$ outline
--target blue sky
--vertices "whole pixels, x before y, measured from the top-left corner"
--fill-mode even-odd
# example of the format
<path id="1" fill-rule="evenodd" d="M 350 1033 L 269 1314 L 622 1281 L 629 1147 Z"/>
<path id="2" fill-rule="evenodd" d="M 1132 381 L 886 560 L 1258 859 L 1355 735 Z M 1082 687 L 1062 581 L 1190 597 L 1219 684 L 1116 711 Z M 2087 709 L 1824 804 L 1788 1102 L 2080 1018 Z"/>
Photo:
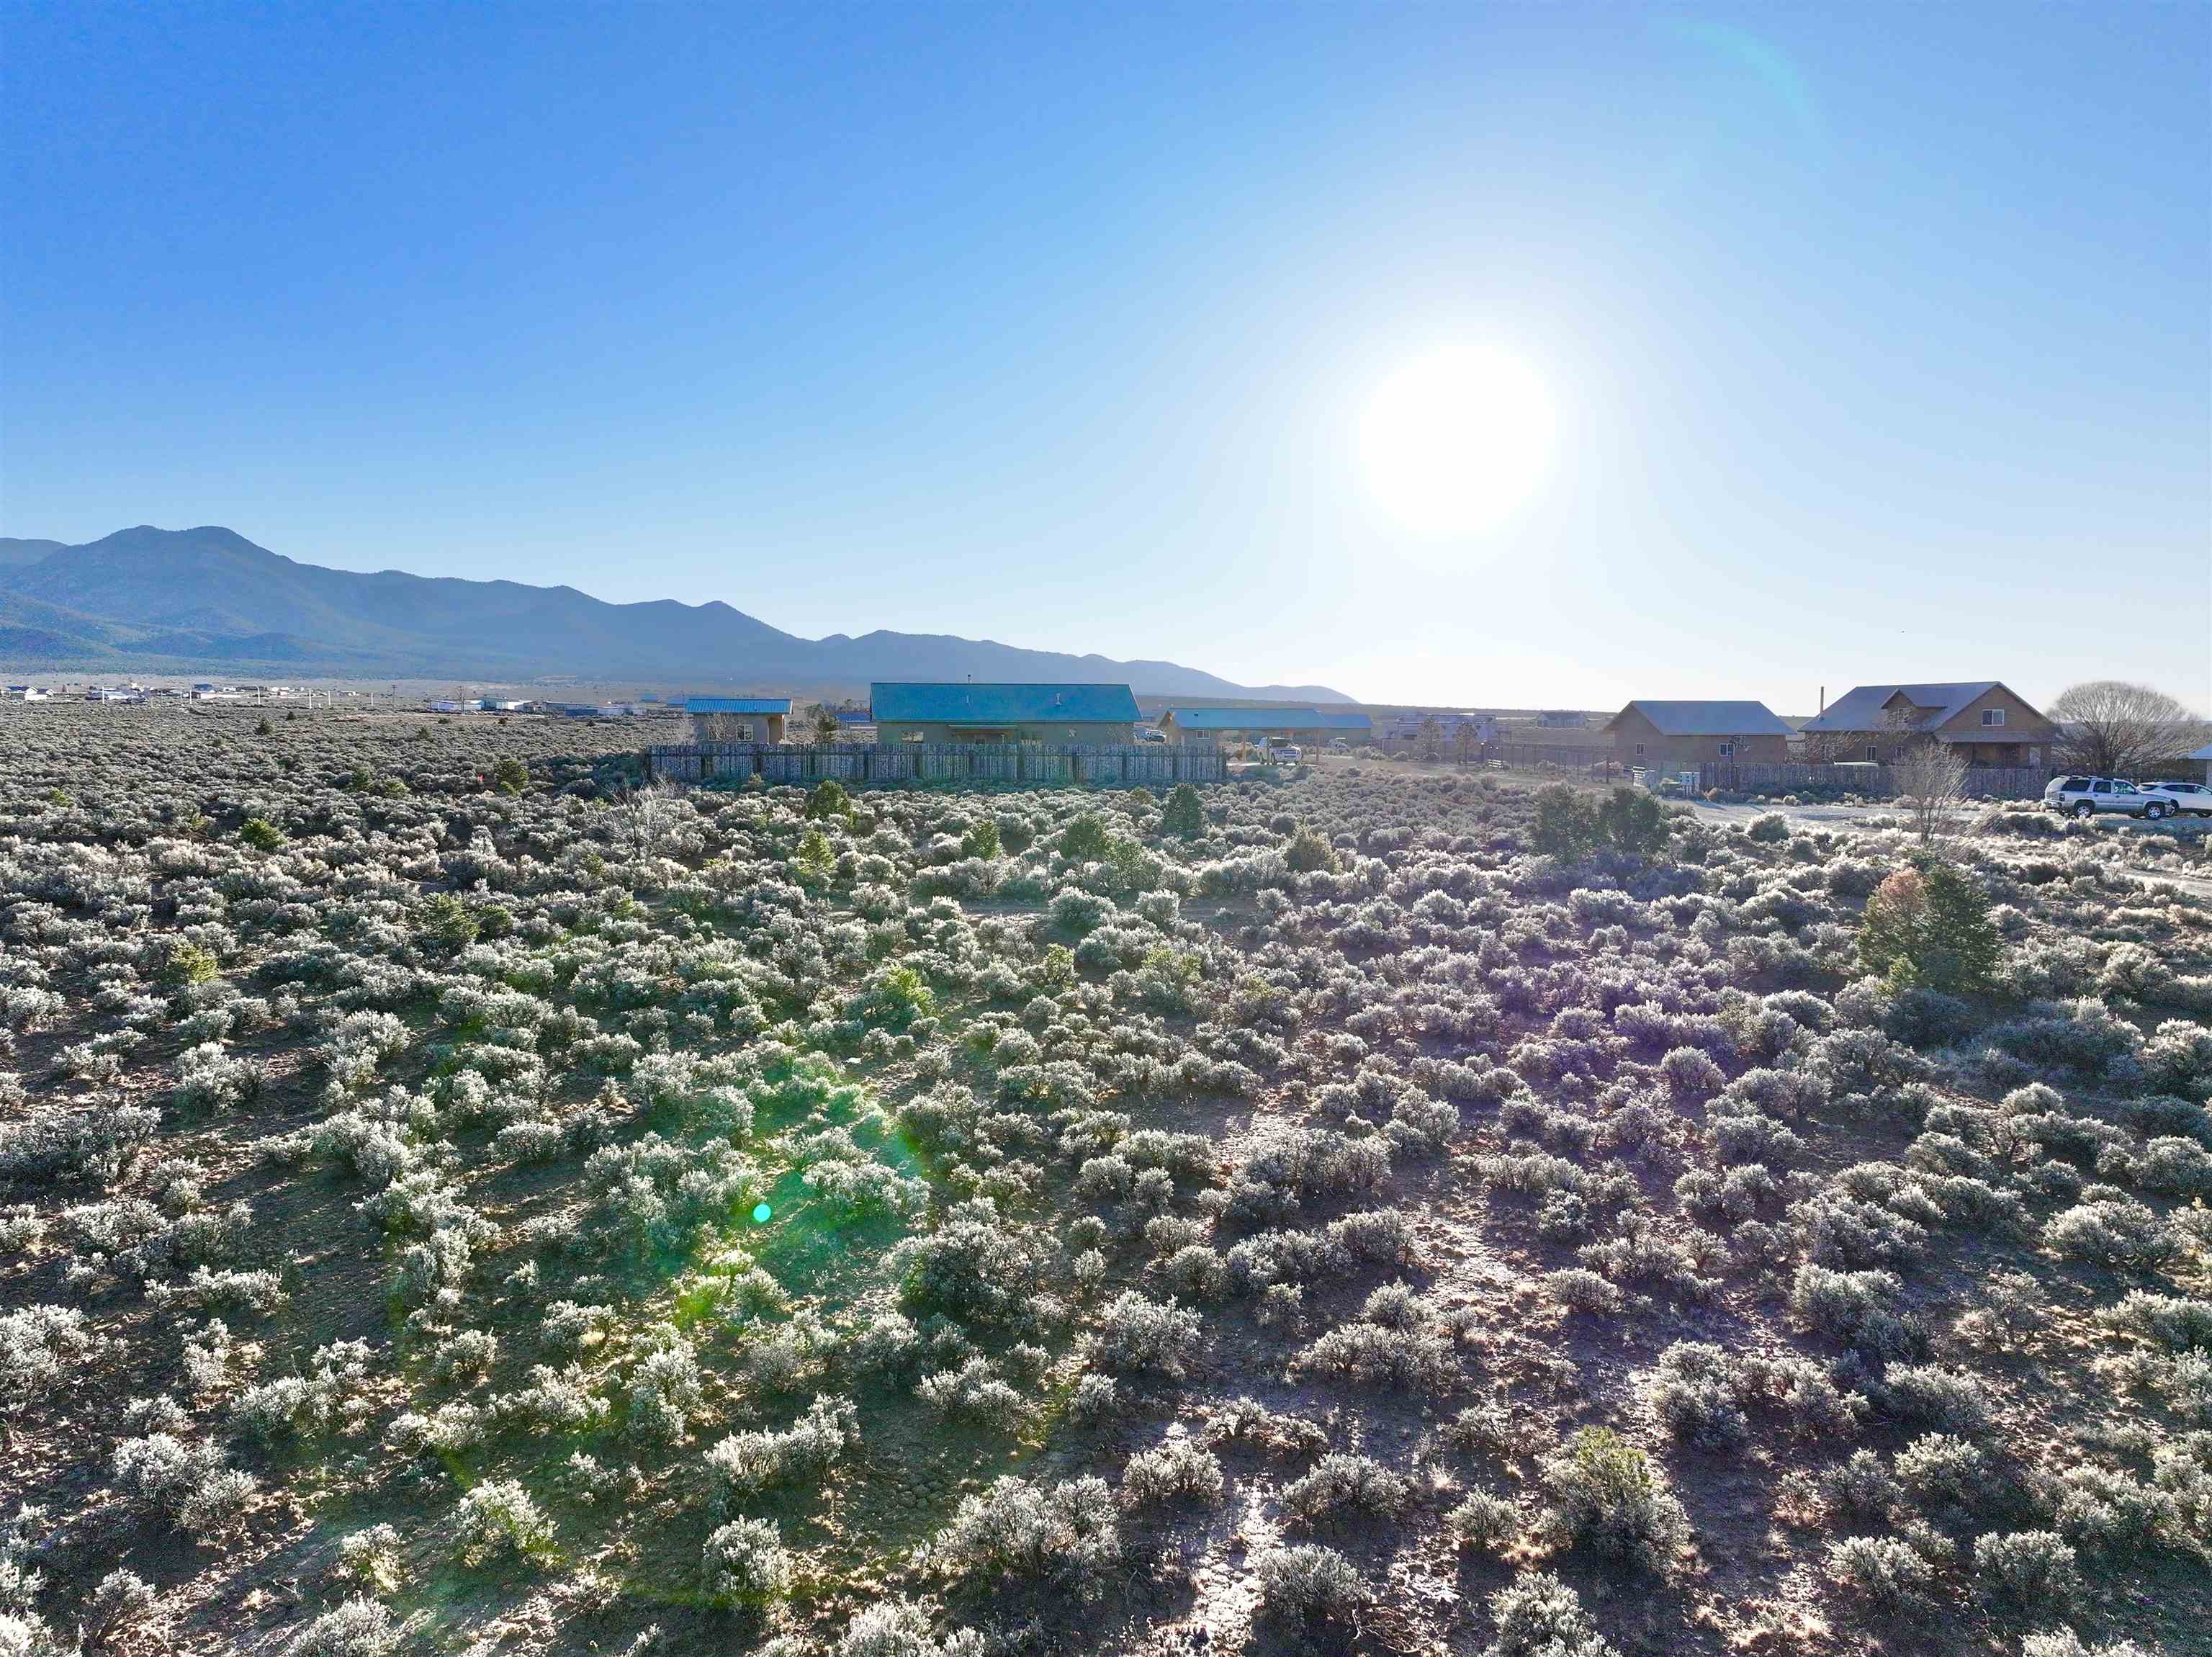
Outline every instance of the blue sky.
<path id="1" fill-rule="evenodd" d="M 1580 6 L 45 6 L 17 3 L 0 61 L 0 533 L 84 540 L 132 523 L 222 524 L 305 561 L 572 584 L 611 600 L 720 598 L 791 631 L 933 631 L 1200 665 L 1247 681 L 1328 682 L 1370 699 L 1601 706 L 1636 696 L 1750 695 L 1794 713 L 1857 680 L 2002 678 L 2036 699 L 2080 677 L 2144 677 L 2203 707 L 2212 687 L 2212 6 L 1863 6 L 1677 11 Z M 1460 337 L 1499 344 L 1542 376 L 1557 412 L 1556 457 L 1542 489 L 1508 521 L 1457 539 L 1413 535 L 1376 503 L 1354 443 L 1361 409 L 1393 369 Z"/>

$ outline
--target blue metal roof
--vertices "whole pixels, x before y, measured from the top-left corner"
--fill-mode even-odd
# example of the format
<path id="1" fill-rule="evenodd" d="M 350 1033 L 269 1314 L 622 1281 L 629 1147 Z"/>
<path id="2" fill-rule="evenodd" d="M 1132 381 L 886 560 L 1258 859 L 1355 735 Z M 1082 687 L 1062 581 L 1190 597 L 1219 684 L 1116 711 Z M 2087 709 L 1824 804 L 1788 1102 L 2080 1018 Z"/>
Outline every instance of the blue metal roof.
<path id="1" fill-rule="evenodd" d="M 1165 710 L 1179 728 L 1189 730 L 1299 730 L 1321 728 L 1322 716 L 1314 709 L 1205 707 L 1178 707 Z"/>
<path id="2" fill-rule="evenodd" d="M 1317 715 L 1317 729 L 1370 731 L 1373 728 L 1370 716 L 1364 712 L 1334 712 L 1322 709 Z"/>
<path id="3" fill-rule="evenodd" d="M 1027 723 L 1133 723 L 1140 717 L 1133 692 L 1127 684 L 1012 684 L 912 682 L 878 682 L 872 685 L 872 709 L 877 722 L 992 727 Z"/>
<path id="4" fill-rule="evenodd" d="M 757 716 L 788 715 L 791 710 L 791 699 L 787 697 L 723 698 L 695 696 L 685 698 L 685 710 L 693 714 L 728 714 Z"/>

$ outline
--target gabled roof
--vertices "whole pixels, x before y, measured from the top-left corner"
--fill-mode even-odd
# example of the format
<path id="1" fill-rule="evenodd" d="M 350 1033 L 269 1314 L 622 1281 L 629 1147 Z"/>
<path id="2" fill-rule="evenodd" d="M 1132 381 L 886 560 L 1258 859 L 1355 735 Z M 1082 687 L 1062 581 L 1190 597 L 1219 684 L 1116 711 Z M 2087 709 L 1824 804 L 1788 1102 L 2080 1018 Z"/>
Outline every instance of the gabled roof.
<path id="1" fill-rule="evenodd" d="M 1933 716 L 1920 722 L 1923 727 L 1943 724 L 1993 689 L 2004 688 L 1999 681 L 1860 685 L 1839 698 L 1820 716 L 1801 728 L 1808 733 L 1881 731 L 1890 727 L 1888 704 L 1900 693 L 1917 710 L 1934 710 Z"/>
<path id="2" fill-rule="evenodd" d="M 2207 745 L 2184 757 L 2189 759 L 2197 761 L 2212 761 L 2212 745 Z"/>
<path id="3" fill-rule="evenodd" d="M 787 697 L 695 697 L 685 698 L 686 712 L 693 714 L 726 714 L 758 716 L 788 715 L 791 710 L 791 699 Z"/>
<path id="4" fill-rule="evenodd" d="M 1323 719 L 1316 709 L 1203 707 L 1178 707 L 1167 710 L 1164 716 L 1171 716 L 1177 726 L 1188 730 L 1282 730 L 1321 728 Z"/>
<path id="5" fill-rule="evenodd" d="M 1097 723 L 1134 724 L 1140 716 L 1133 693 L 1127 684 L 1023 684 L 879 682 L 872 685 L 872 710 L 878 722 L 902 722 L 990 727 L 1026 723 Z"/>
<path id="6" fill-rule="evenodd" d="M 1639 699 L 1630 702 L 1621 714 L 1632 710 L 1642 714 L 1662 734 L 1672 736 L 1710 736 L 1790 735 L 1790 728 L 1762 703 L 1756 701 L 1659 701 Z M 1622 715 L 1618 713 L 1603 728 L 1609 730 L 1618 724 Z"/>

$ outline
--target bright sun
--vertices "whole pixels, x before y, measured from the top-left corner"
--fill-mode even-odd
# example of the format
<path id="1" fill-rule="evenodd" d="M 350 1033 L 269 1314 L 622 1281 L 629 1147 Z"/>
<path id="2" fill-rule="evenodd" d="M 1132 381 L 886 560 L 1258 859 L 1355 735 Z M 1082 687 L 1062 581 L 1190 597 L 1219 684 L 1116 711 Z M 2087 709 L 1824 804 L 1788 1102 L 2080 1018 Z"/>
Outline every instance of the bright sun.
<path id="1" fill-rule="evenodd" d="M 1542 380 L 1522 360 L 1492 345 L 1455 342 L 1433 350 L 1399 368 L 1376 388 L 1362 415 L 1358 441 L 1369 485 L 1382 505 L 1407 529 L 1428 537 L 1462 537 L 1493 529 L 1528 503 L 1550 470 L 1554 439 L 1553 405 Z"/>

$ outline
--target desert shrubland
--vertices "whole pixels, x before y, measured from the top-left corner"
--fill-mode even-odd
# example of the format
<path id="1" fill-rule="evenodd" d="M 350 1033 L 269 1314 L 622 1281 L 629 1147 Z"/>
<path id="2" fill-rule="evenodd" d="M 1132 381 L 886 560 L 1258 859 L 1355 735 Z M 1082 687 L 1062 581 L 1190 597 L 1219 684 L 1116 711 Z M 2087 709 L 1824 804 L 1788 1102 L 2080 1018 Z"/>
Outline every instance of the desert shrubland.
<path id="1" fill-rule="evenodd" d="M 1570 786 L 1359 765 L 1170 793 L 647 787 L 635 757 L 548 727 L 52 708 L 0 721 L 0 1384 L 8 1640 L 118 1642 L 156 1626 L 212 1648 L 277 1640 L 309 1653 L 460 1648 L 495 1622 L 549 1649 L 738 1648 L 921 1657 L 1143 1640 L 1185 1621 L 1255 1649 L 1858 1650 L 1941 1605 L 1988 1649 L 2183 1649 L 2204 1620 L 2212 1517 L 2212 916 L 2165 877 L 2203 866 L 2184 840 L 2008 827 L 1926 850 L 1902 827 L 1808 832 L 1776 813 L 1740 828 Z"/>

